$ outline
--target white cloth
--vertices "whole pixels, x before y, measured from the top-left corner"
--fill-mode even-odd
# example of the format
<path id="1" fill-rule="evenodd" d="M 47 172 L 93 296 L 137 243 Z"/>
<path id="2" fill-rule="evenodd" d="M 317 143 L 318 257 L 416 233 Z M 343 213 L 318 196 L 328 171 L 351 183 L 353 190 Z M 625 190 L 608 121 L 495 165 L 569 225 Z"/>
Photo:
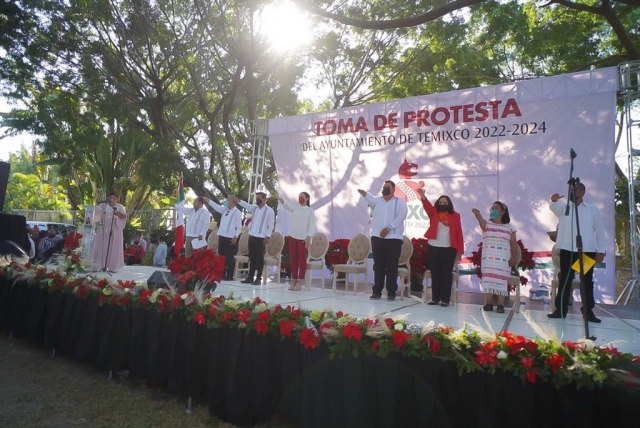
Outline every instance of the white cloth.
<path id="1" fill-rule="evenodd" d="M 194 208 L 189 208 L 184 206 L 184 200 L 180 204 L 176 205 L 176 208 L 183 211 L 187 218 L 185 230 L 186 231 L 185 235 L 188 237 L 192 237 L 196 238 L 201 235 L 206 244 L 205 238 L 209 225 L 211 216 L 206 208 L 202 207 L 196 211 Z"/>
<path id="2" fill-rule="evenodd" d="M 405 201 L 394 196 L 388 202 L 382 197 L 377 197 L 368 192 L 363 196 L 367 202 L 373 209 L 372 229 L 371 236 L 379 237 L 382 230 L 388 227 L 391 231 L 383 239 L 403 239 L 404 231 L 404 221 L 407 215 L 408 210 Z"/>
<path id="3" fill-rule="evenodd" d="M 578 207 L 579 222 L 583 246 L 583 252 L 592 252 L 605 253 L 605 238 L 603 222 L 599 211 L 595 205 L 583 201 Z M 557 248 L 574 252 L 577 251 L 576 240 L 577 229 L 574 211 L 575 207 L 574 203 L 569 202 L 569 215 L 565 216 L 566 201 L 559 199 L 558 201 L 549 203 L 550 210 L 559 218 L 556 242 Z"/>
<path id="4" fill-rule="evenodd" d="M 290 221 L 289 228 L 289 236 L 290 236 L 298 240 L 303 240 L 308 237 L 312 237 L 315 233 L 316 230 L 315 225 L 315 215 L 313 209 L 305 205 L 294 205 L 284 201 L 284 203 L 279 204 L 285 209 L 293 214 Z"/>
<path id="5" fill-rule="evenodd" d="M 511 270 L 508 263 L 511 257 L 511 234 L 517 231 L 511 224 L 499 224 L 488 221 L 483 231 L 482 237 L 482 254 L 481 269 L 482 277 L 481 282 L 482 288 L 485 293 L 508 296 L 508 282 Z"/>
<path id="6" fill-rule="evenodd" d="M 220 225 L 216 233 L 219 236 L 230 238 L 236 238 L 240 235 L 242 226 L 241 213 L 236 207 L 230 209 L 227 207 L 222 206 L 210 200 L 208 205 L 221 214 L 221 218 Z"/>
<path id="7" fill-rule="evenodd" d="M 260 208 L 255 205 L 251 205 L 244 201 L 239 201 L 240 205 L 252 213 L 252 219 L 249 225 L 249 235 L 255 237 L 261 238 L 270 237 L 274 228 L 274 212 L 272 208 L 265 204 Z"/>
<path id="8" fill-rule="evenodd" d="M 207 241 L 204 239 L 200 240 L 196 239 L 194 239 L 191 241 L 191 245 L 193 249 L 193 250 L 197 250 L 203 248 L 207 246 Z"/>

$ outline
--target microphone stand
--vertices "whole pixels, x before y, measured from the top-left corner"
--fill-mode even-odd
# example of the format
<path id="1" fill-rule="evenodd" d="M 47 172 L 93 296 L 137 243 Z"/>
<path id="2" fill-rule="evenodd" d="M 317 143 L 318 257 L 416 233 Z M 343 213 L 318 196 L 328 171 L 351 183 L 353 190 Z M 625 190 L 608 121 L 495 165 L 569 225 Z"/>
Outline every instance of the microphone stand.
<path id="1" fill-rule="evenodd" d="M 583 249 L 582 240 L 580 229 L 578 206 L 575 201 L 576 196 L 577 186 L 580 182 L 579 177 L 573 178 L 573 165 L 575 154 L 572 148 L 571 153 L 571 162 L 570 177 L 568 182 L 569 188 L 567 207 L 564 215 L 569 215 L 569 204 L 572 194 L 574 199 L 573 203 L 576 226 L 576 247 L 578 255 L 579 268 L 580 286 L 581 297 L 583 308 L 582 313 L 584 326 L 585 338 L 595 341 L 596 337 L 589 335 L 589 327 L 588 322 L 589 308 L 585 309 L 585 304 L 588 305 L 585 279 L 584 272 Z M 572 288 L 571 284 L 566 284 L 563 293 L 567 292 L 572 293 Z M 570 262 L 569 270 L 573 263 Z"/>
<path id="2" fill-rule="evenodd" d="M 117 209 L 117 206 L 113 206 L 113 212 L 110 229 L 109 234 L 107 250 L 106 255 L 103 266 L 101 269 L 102 272 L 107 272 L 110 276 L 112 272 L 108 272 L 106 267 L 109 255 L 110 255 L 110 248 L 113 230 L 113 226 L 115 218 L 115 214 Z"/>

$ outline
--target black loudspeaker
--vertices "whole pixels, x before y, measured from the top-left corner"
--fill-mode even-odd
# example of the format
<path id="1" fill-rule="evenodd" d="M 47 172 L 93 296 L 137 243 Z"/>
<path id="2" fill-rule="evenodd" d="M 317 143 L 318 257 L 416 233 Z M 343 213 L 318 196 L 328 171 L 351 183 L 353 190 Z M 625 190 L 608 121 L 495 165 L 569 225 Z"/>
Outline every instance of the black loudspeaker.
<path id="1" fill-rule="evenodd" d="M 162 271 L 158 270 L 153 273 L 147 280 L 147 284 L 151 289 L 162 288 L 167 288 L 167 282 L 172 285 L 175 285 L 175 277 L 178 275 L 173 275 L 167 271 Z"/>
<path id="2" fill-rule="evenodd" d="M 10 164 L 5 162 L 0 161 L 0 212 L 2 212 L 4 205 L 6 191 L 10 169 Z"/>

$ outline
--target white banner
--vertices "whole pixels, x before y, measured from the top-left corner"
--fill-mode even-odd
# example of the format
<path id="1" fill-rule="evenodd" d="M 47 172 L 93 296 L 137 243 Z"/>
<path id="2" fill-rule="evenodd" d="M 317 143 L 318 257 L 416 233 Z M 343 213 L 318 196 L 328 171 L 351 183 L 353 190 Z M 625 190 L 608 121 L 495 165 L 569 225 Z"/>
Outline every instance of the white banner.
<path id="1" fill-rule="evenodd" d="M 597 300 L 608 302 L 614 301 L 614 135 L 617 68 L 609 68 L 521 82 L 417 97 L 300 116 L 273 119 L 269 121 L 269 136 L 282 196 L 294 203 L 300 191 L 308 191 L 316 214 L 318 231 L 326 233 L 331 240 L 370 232 L 369 211 L 356 189 L 364 189 L 379 195 L 384 179 L 396 182 L 396 196 L 405 197 L 410 211 L 405 224 L 407 237 L 422 237 L 430 224 L 414 190 L 422 186 L 432 203 L 442 194 L 449 195 L 462 218 L 466 257 L 470 256 L 481 240 L 481 231 L 470 209 L 477 208 L 488 218 L 489 208 L 496 199 L 507 204 L 519 238 L 528 249 L 535 252 L 549 252 L 553 244 L 545 232 L 556 230 L 557 219 L 547 207 L 552 193 L 567 194 L 570 164 L 569 151 L 573 148 L 577 154 L 573 173 L 586 187 L 585 201 L 594 203 L 601 209 L 607 238 L 606 268 L 596 270 Z M 529 274 L 533 282 L 550 284 L 549 271 Z M 287 235 L 288 216 L 280 212 L 276 229 Z M 467 277 L 462 285 L 471 289 L 478 289 L 477 281 Z"/>

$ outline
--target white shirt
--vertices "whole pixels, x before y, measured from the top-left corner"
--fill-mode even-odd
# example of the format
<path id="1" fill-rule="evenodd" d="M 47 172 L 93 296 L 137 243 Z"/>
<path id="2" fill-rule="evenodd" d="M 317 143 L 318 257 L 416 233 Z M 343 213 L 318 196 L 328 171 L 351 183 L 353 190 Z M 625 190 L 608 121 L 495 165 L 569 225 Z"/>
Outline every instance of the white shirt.
<path id="1" fill-rule="evenodd" d="M 197 211 L 193 208 L 188 208 L 184 206 L 184 200 L 176 208 L 183 210 L 185 215 L 187 216 L 186 228 L 185 229 L 187 237 L 196 237 L 201 236 L 205 239 L 210 222 L 211 215 L 206 208 L 202 207 Z"/>
<path id="2" fill-rule="evenodd" d="M 230 238 L 236 238 L 240 235 L 242 226 L 241 216 L 241 212 L 235 207 L 231 209 L 220 205 L 210 200 L 208 203 L 213 209 L 222 214 L 221 217 L 220 225 L 216 233 L 219 236 Z"/>
<path id="3" fill-rule="evenodd" d="M 290 236 L 298 240 L 303 240 L 308 237 L 312 237 L 315 233 L 316 230 L 315 225 L 315 218 L 314 211 L 309 206 L 295 205 L 291 204 L 285 201 L 279 205 L 285 208 L 284 209 L 293 213 L 289 227 L 289 236 Z"/>
<path id="4" fill-rule="evenodd" d="M 450 230 L 450 226 L 445 225 L 442 221 L 438 221 L 437 230 L 437 235 L 436 239 L 429 239 L 428 241 L 429 245 L 436 247 L 440 247 L 445 248 L 451 247 Z"/>
<path id="5" fill-rule="evenodd" d="M 583 252 L 592 252 L 605 253 L 605 237 L 603 223 L 600 213 L 596 206 L 583 201 L 578 207 L 578 212 L 583 248 Z M 549 203 L 550 210 L 559 218 L 556 248 L 577 252 L 576 239 L 577 229 L 574 212 L 575 206 L 571 201 L 569 204 L 569 215 L 565 216 L 566 201 L 558 200 L 559 201 Z"/>
<path id="6" fill-rule="evenodd" d="M 260 209 L 255 205 L 251 205 L 244 201 L 239 201 L 240 205 L 252 213 L 252 219 L 249 225 L 249 235 L 255 237 L 261 238 L 270 237 L 274 228 L 274 210 L 265 203 Z"/>
<path id="7" fill-rule="evenodd" d="M 408 212 L 405 201 L 394 196 L 388 202 L 382 197 L 377 197 L 368 192 L 363 196 L 367 202 L 373 209 L 372 227 L 371 236 L 379 237 L 382 230 L 386 228 L 390 228 L 390 232 L 386 235 L 384 239 L 403 239 L 404 227 L 404 221 Z"/>

